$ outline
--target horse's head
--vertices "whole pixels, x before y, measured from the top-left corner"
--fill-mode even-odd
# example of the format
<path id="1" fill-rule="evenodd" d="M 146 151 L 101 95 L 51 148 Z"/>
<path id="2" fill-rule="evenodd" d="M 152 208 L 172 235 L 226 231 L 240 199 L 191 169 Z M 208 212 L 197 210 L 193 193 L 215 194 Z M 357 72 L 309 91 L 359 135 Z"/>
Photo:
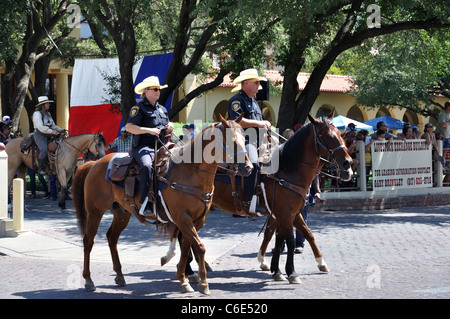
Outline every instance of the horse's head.
<path id="1" fill-rule="evenodd" d="M 242 126 L 239 123 L 244 115 L 242 113 L 239 117 L 234 120 L 226 121 L 220 114 L 220 119 L 221 123 L 219 126 L 222 133 L 224 146 L 226 149 L 223 160 L 228 163 L 232 163 L 235 170 L 240 174 L 244 176 L 248 176 L 252 173 L 253 166 L 249 159 L 246 149 L 245 144 L 245 139 Z"/>
<path id="2" fill-rule="evenodd" d="M 103 136 L 102 132 L 97 132 L 95 135 L 93 140 L 89 147 L 89 152 L 93 154 L 96 158 L 101 158 L 105 156 L 106 142 Z"/>
<path id="3" fill-rule="evenodd" d="M 334 111 L 327 116 L 320 119 L 316 119 L 308 114 L 308 117 L 311 123 L 315 141 L 315 150 L 322 157 L 336 161 L 336 162 L 339 167 L 339 176 L 343 181 L 347 181 L 351 179 L 353 174 L 351 167 L 352 159 L 348 153 L 344 141 L 341 136 L 340 131 L 332 124 L 331 120 L 333 117 Z"/>

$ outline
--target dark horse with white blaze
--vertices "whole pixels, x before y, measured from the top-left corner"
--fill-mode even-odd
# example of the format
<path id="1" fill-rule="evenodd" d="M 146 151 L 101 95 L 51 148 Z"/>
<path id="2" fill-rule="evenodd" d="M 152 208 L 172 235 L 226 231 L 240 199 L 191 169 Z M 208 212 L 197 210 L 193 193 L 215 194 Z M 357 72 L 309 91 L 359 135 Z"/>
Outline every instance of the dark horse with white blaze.
<path id="1" fill-rule="evenodd" d="M 265 199 L 259 199 L 266 201 L 270 211 L 262 245 L 258 254 L 258 259 L 263 270 L 269 270 L 264 258 L 265 252 L 272 235 L 276 230 L 276 242 L 270 269 L 275 280 L 283 280 L 284 278 L 279 268 L 279 258 L 284 240 L 287 245 L 287 252 L 286 271 L 290 283 L 300 283 L 300 279 L 296 273 L 293 262 L 295 245 L 293 230 L 294 225 L 310 244 L 319 267 L 320 271 L 329 271 L 322 255 L 315 242 L 314 237 L 302 217 L 300 213 L 305 204 L 311 183 L 326 161 L 331 160 L 335 161 L 339 169 L 340 178 L 345 181 L 351 179 L 353 173 L 351 169 L 352 160 L 348 153 L 339 131 L 331 122 L 333 112 L 327 117 L 317 119 L 309 116 L 310 123 L 304 126 L 299 130 L 279 148 L 279 168 L 275 173 L 262 176 L 262 185 L 266 194 Z M 213 200 L 215 206 L 225 211 L 236 214 L 236 208 L 233 202 L 232 190 L 231 185 L 216 179 L 215 184 L 215 194 Z M 174 253 L 175 242 L 172 241 L 167 255 L 162 258 L 162 262 L 167 262 Z M 243 194 L 241 187 L 241 199 Z"/>
<path id="2" fill-rule="evenodd" d="M 230 160 L 229 155 L 234 159 L 240 154 L 246 160 L 238 164 L 239 173 L 248 174 L 252 171 L 252 166 L 245 151 L 245 142 L 242 127 L 238 124 L 241 118 L 231 121 L 226 121 L 222 118 L 220 124 L 210 125 L 188 143 L 180 148 L 170 150 L 173 163 L 170 173 L 166 180 L 169 186 L 161 190 L 161 201 L 167 208 L 166 215 L 181 232 L 183 237 L 180 260 L 178 265 L 177 276 L 181 283 L 181 292 L 193 291 L 185 276 L 185 267 L 191 246 L 199 266 L 199 291 L 205 294 L 209 294 L 204 257 L 205 253 L 205 248 L 199 237 L 197 232 L 203 225 L 211 204 L 211 197 L 214 192 L 214 178 L 218 165 L 218 161 L 211 161 L 205 158 L 205 149 L 210 151 L 211 155 L 215 156 L 226 147 L 231 145 L 238 150 L 234 152 L 220 152 L 220 161 Z M 131 214 L 136 209 L 131 206 L 135 203 L 140 208 L 139 200 L 140 192 L 136 192 L 133 200 L 125 200 L 124 189 L 105 179 L 108 165 L 113 155 L 108 155 L 98 161 L 85 164 L 78 169 L 73 181 L 72 189 L 73 201 L 83 238 L 84 250 L 84 263 L 83 276 L 86 282 L 84 287 L 88 290 L 95 290 L 95 286 L 91 278 L 90 267 L 90 255 L 99 224 L 105 211 L 110 209 L 114 216 L 113 221 L 107 233 L 114 269 L 117 274 L 115 281 L 120 286 L 125 285 L 125 280 L 121 268 L 117 247 L 119 236 L 128 224 Z M 187 161 L 180 161 L 176 156 L 191 154 Z M 203 152 L 199 157 L 197 151 Z"/>

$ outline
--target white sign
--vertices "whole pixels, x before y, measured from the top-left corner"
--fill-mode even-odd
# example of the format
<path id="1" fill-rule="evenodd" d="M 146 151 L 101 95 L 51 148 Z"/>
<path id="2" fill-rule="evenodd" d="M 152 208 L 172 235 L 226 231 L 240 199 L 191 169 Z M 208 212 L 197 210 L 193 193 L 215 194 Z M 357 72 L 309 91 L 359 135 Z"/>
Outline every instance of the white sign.
<path id="1" fill-rule="evenodd" d="M 431 145 L 427 145 L 425 140 L 415 140 L 399 141 L 395 140 L 391 141 L 377 141 L 373 143 L 371 147 L 373 186 L 374 190 L 389 190 L 407 188 L 417 188 L 432 187 L 432 156 Z"/>

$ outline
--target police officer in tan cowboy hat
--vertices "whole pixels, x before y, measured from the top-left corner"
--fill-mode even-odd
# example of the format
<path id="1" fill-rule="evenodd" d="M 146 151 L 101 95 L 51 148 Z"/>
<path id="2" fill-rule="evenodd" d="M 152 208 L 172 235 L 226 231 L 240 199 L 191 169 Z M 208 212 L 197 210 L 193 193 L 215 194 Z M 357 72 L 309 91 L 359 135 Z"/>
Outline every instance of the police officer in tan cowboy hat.
<path id="1" fill-rule="evenodd" d="M 255 130 L 254 134 L 249 134 L 249 136 L 258 136 L 258 129 L 270 130 L 271 126 L 270 122 L 263 119 L 262 113 L 260 108 L 254 97 L 260 88 L 260 81 L 267 81 L 267 79 L 259 76 L 256 69 L 248 69 L 241 72 L 239 76 L 232 83 L 241 86 L 240 91 L 229 100 L 228 105 L 228 113 L 229 119 L 234 119 L 240 116 L 241 113 L 245 113 L 240 123 L 240 125 L 245 129 Z M 258 151 L 259 143 L 258 138 L 254 139 L 246 138 L 246 148 L 249 158 L 252 163 L 254 168 L 249 176 L 244 178 L 244 208 L 250 212 L 263 213 L 267 213 L 266 207 L 259 205 L 256 201 L 256 206 L 251 205 L 257 182 L 257 170 L 259 169 L 258 156 Z"/>
<path id="2" fill-rule="evenodd" d="M 45 175 L 45 171 L 43 169 L 44 164 L 47 157 L 48 150 L 47 147 L 48 143 L 48 139 L 52 136 L 57 136 L 61 134 L 64 130 L 56 125 L 49 111 L 50 103 L 55 102 L 51 100 L 46 96 L 38 96 L 38 102 L 35 107 L 35 111 L 32 117 L 33 123 L 35 130 L 33 134 L 33 137 L 39 149 L 38 164 L 38 174 Z"/>
<path id="3" fill-rule="evenodd" d="M 159 136 L 161 135 L 164 142 L 164 134 L 173 132 L 173 125 L 169 120 L 168 113 L 165 107 L 161 105 L 157 102 L 160 96 L 160 90 L 166 88 L 168 85 L 161 85 L 157 76 L 150 76 L 145 79 L 135 87 L 135 92 L 143 98 L 137 105 L 132 107 L 130 111 L 130 115 L 126 126 L 126 130 L 133 134 L 133 141 L 131 151 L 134 157 L 140 165 L 140 175 L 139 173 L 141 195 L 139 200 L 141 207 L 139 214 L 146 216 L 154 214 L 148 202 L 148 193 L 149 189 L 153 163 L 153 159 L 155 152 L 155 141 L 161 147 Z"/>

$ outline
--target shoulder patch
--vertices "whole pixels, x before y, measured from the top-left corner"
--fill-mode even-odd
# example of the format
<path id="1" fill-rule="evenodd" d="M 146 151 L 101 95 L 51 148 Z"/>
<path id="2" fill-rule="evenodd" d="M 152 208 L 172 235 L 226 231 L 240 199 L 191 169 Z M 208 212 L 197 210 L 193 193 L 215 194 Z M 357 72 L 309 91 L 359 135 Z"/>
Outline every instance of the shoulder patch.
<path id="1" fill-rule="evenodd" d="M 133 117 L 137 115 L 139 111 L 139 107 L 137 106 L 133 106 L 130 111 L 130 117 Z"/>
<path id="2" fill-rule="evenodd" d="M 233 111 L 238 112 L 241 108 L 240 101 L 236 101 L 232 102 L 232 103 L 231 107 Z"/>

